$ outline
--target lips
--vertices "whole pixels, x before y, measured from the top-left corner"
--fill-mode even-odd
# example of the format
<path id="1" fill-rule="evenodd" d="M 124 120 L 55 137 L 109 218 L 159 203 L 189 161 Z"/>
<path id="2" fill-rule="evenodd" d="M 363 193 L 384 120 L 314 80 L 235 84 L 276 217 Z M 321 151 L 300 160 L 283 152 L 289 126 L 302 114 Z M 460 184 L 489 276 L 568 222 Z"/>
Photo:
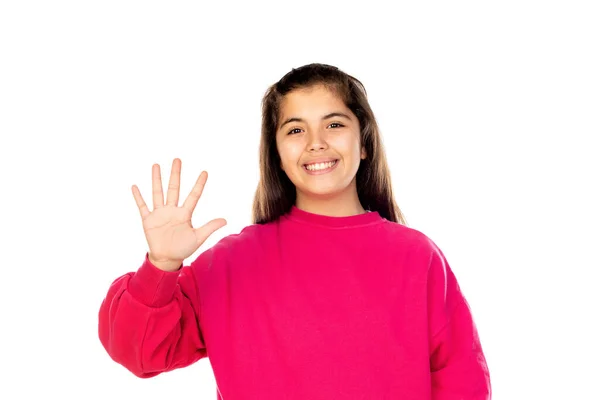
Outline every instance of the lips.
<path id="1" fill-rule="evenodd" d="M 318 159 L 311 160 L 308 162 L 303 164 L 304 167 L 311 165 L 313 165 L 323 163 L 328 163 L 336 161 L 338 161 L 338 159 L 332 158 L 320 158 Z"/>
<path id="2" fill-rule="evenodd" d="M 312 163 L 307 166 L 305 165 L 303 168 L 306 172 L 312 175 L 317 175 L 327 173 L 331 171 L 336 168 L 339 162 L 338 160 L 334 160 L 334 161 L 326 163 Z"/>

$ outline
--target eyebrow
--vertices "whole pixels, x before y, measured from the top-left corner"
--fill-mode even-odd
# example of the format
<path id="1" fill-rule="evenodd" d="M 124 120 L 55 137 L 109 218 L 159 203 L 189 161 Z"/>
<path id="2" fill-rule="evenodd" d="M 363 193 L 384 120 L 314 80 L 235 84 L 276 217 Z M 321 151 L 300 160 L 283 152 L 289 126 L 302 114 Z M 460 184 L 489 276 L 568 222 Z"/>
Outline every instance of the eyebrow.
<path id="1" fill-rule="evenodd" d="M 336 117 L 340 117 L 345 118 L 349 120 L 351 120 L 351 119 L 347 114 L 340 112 L 332 112 L 322 117 L 322 120 L 326 120 L 330 118 Z M 294 117 L 287 119 L 280 125 L 278 129 L 280 129 L 287 124 L 293 122 L 306 122 L 302 119 L 297 117 Z"/>

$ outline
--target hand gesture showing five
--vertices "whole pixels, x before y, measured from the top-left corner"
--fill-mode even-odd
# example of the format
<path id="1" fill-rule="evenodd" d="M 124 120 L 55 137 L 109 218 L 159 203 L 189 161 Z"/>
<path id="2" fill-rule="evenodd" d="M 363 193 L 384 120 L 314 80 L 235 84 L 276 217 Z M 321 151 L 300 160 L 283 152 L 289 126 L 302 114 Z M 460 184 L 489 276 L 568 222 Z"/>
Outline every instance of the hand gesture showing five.
<path id="1" fill-rule="evenodd" d="M 161 178 L 160 165 L 154 164 L 152 168 L 152 179 L 153 211 L 149 210 L 136 185 L 132 185 L 132 191 L 141 216 L 145 235 L 149 248 L 148 256 L 151 263 L 162 270 L 169 271 L 175 271 L 180 267 L 185 259 L 193 254 L 212 233 L 227 224 L 226 220 L 222 218 L 215 219 L 198 228 L 192 228 L 191 218 L 198 201 L 202 194 L 207 178 L 207 174 L 204 170 L 198 178 L 193 188 L 181 207 L 178 206 L 180 185 L 181 160 L 177 158 L 173 161 L 167 194 L 166 204 L 164 200 Z"/>

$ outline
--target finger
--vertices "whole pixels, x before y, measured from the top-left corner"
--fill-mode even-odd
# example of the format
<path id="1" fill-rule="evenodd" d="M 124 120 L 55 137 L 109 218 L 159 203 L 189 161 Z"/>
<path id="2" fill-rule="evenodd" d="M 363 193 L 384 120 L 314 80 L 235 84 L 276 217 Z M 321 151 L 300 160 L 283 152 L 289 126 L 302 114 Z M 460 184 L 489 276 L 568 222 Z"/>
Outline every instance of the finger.
<path id="1" fill-rule="evenodd" d="M 192 213 L 196 206 L 198 201 L 201 196 L 205 186 L 207 179 L 207 172 L 203 171 L 198 178 L 192 190 L 184 202 L 183 207 L 187 209 Z"/>
<path id="2" fill-rule="evenodd" d="M 152 168 L 152 185 L 153 201 L 153 205 L 154 209 L 164 206 L 164 198 L 163 194 L 160 167 L 158 164 L 154 164 Z"/>
<path id="3" fill-rule="evenodd" d="M 181 163 L 181 159 L 175 158 L 172 164 L 171 173 L 168 187 L 166 204 L 168 205 L 177 206 L 179 199 L 180 183 Z"/>
<path id="4" fill-rule="evenodd" d="M 196 229 L 195 230 L 196 237 L 198 241 L 198 245 L 200 245 L 214 232 L 227 224 L 226 220 L 222 218 L 218 218 L 211 221 L 207 223 L 201 227 Z"/>
<path id="5" fill-rule="evenodd" d="M 143 220 L 148 214 L 149 216 L 150 212 L 145 202 L 142 197 L 138 187 L 134 184 L 132 187 L 132 192 L 142 218 Z"/>

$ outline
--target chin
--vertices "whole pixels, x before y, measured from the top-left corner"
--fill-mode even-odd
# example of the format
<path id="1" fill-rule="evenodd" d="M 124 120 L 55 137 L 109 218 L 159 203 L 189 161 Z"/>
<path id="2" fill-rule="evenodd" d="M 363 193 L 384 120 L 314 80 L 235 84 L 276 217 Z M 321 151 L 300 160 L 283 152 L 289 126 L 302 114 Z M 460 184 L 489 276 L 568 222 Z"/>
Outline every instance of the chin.
<path id="1" fill-rule="evenodd" d="M 328 186 L 321 185 L 318 187 L 306 186 L 301 188 L 301 190 L 305 196 L 314 197 L 327 197 L 334 196 L 343 192 L 344 188 L 340 187 L 327 185 Z"/>

